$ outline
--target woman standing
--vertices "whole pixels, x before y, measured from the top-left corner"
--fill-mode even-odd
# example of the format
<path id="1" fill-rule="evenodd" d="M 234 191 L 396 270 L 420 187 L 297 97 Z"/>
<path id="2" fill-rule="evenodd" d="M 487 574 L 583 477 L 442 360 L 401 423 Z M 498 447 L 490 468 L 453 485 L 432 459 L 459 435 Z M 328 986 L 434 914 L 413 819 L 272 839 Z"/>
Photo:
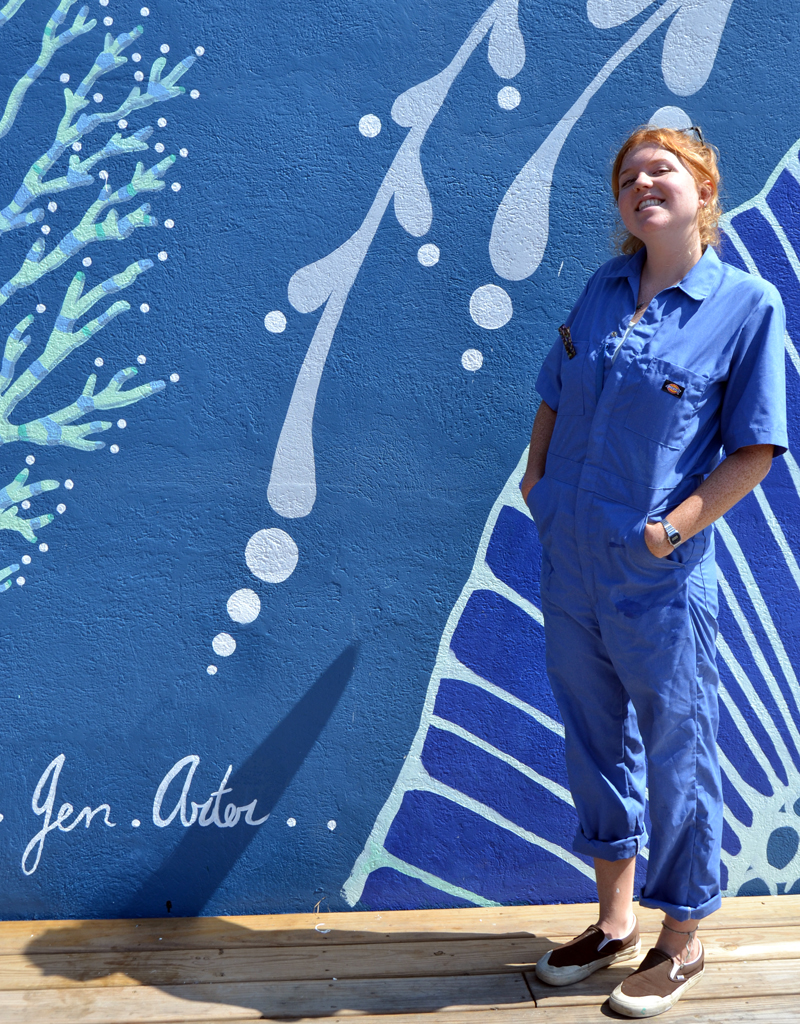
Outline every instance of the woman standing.
<path id="1" fill-rule="evenodd" d="M 632 904 L 636 856 L 648 840 L 644 823 L 646 784 L 651 824 L 647 878 L 639 902 L 665 912 L 661 935 L 642 963 L 611 995 L 611 1008 L 630 1017 L 654 1016 L 670 1008 L 704 973 L 698 923 L 720 907 L 721 782 L 716 749 L 718 675 L 715 660 L 717 592 L 713 523 L 754 488 L 787 446 L 784 373 L 784 310 L 775 287 L 721 262 L 717 256 L 719 207 L 717 158 L 697 129 L 678 131 L 645 125 L 626 140 L 613 164 L 612 187 L 627 235 L 620 255 L 592 275 L 544 363 L 536 386 L 543 400 L 536 415 L 522 491 L 537 525 L 543 549 L 541 584 L 549 678 L 564 721 L 568 774 L 579 821 L 574 850 L 594 858 L 600 909 L 598 924 L 540 960 L 535 973 L 545 983 L 564 986 L 637 954 L 640 942 Z"/>

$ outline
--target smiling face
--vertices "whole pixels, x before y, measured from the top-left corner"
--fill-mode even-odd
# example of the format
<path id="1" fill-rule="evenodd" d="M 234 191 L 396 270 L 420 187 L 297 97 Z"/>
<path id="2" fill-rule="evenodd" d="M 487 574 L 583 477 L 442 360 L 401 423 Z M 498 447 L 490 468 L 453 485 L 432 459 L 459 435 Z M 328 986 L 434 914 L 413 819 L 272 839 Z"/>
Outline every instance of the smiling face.
<path id="1" fill-rule="evenodd" d="M 618 179 L 619 190 L 618 203 L 620 215 L 628 232 L 646 244 L 656 237 L 692 243 L 699 240 L 698 212 L 711 193 L 711 182 L 698 183 L 676 154 L 651 143 L 645 143 L 629 151 L 623 160 Z"/>

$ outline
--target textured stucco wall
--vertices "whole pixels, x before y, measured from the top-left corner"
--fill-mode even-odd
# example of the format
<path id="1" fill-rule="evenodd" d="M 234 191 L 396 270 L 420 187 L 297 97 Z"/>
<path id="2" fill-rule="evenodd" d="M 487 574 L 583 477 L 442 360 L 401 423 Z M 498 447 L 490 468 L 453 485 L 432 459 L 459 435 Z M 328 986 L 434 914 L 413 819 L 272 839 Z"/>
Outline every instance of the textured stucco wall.
<path id="1" fill-rule="evenodd" d="M 630 127 L 654 116 L 676 125 L 698 123 L 721 150 L 725 185 L 727 259 L 774 280 L 787 301 L 790 436 L 797 450 L 800 378 L 800 188 L 796 0 L 777 0 L 767 18 L 757 0 L 599 0 L 538 3 L 510 0 L 353 0 L 137 4 L 92 0 L 85 17 L 67 0 L 42 40 L 56 0 L 8 3 L 0 37 L 0 344 L 9 338 L 0 375 L 0 589 L 3 785 L 0 795 L 0 917 L 119 917 L 556 901 L 591 898 L 587 864 L 569 851 L 574 822 L 560 757 L 560 724 L 543 673 L 535 530 L 517 492 L 539 364 L 589 273 L 608 256 L 614 212 L 605 182 L 614 147 Z M 800 891 L 800 574 L 796 533 L 800 472 L 790 456 L 720 525 L 722 748 L 727 800 L 724 869 L 728 894 Z"/>

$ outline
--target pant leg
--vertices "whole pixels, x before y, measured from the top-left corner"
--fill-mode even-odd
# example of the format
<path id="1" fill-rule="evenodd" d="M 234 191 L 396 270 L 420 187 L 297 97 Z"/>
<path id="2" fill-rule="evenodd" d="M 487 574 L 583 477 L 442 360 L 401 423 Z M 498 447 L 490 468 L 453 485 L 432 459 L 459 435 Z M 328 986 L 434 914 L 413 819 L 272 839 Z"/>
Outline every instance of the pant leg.
<path id="1" fill-rule="evenodd" d="M 547 598 L 547 588 L 543 588 L 542 607 L 545 623 L 547 671 L 565 728 L 566 759 L 570 785 L 580 825 L 573 846 L 575 852 L 612 861 L 636 856 L 647 839 L 644 823 L 645 793 L 645 769 L 644 752 L 633 707 L 602 642 L 596 620 L 590 612 L 577 610 L 583 602 L 576 590 L 571 603 L 574 614 Z"/>
<path id="2" fill-rule="evenodd" d="M 699 538 L 685 564 L 652 566 L 654 575 L 647 586 L 647 562 L 637 580 L 627 586 L 627 599 L 640 608 L 646 603 L 642 595 L 649 593 L 649 612 L 635 616 L 619 614 L 618 601 L 601 614 L 601 632 L 624 687 L 634 705 L 647 756 L 651 833 L 646 883 L 640 898 L 642 905 L 662 909 L 678 920 L 705 917 L 720 907 L 720 860 L 723 804 L 716 741 L 718 722 L 718 675 L 715 657 L 717 599 L 713 541 L 709 535 Z"/>

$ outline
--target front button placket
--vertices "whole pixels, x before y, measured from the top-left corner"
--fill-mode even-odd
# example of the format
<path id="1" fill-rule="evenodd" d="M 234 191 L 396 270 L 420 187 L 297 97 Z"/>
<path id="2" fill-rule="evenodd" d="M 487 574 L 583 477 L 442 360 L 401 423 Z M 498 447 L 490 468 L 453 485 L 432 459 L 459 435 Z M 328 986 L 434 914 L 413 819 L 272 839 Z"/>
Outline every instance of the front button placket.
<path id="1" fill-rule="evenodd" d="M 661 325 L 664 303 L 660 293 L 652 301 L 638 322 L 632 327 L 613 364 L 607 369 L 606 354 L 610 346 L 612 352 L 629 326 L 633 314 L 627 313 L 622 317 L 616 331 L 607 336 L 598 346 L 596 369 L 596 404 L 588 439 L 585 459 L 576 496 L 575 516 L 580 536 L 587 538 L 593 536 L 593 509 L 595 492 L 603 493 L 602 481 L 605 475 L 604 454 L 608 437 L 614 431 L 613 444 L 625 443 L 613 418 L 631 366 L 650 347 L 651 341 Z M 597 595 L 596 564 L 591 544 L 577 546 L 581 570 L 587 592 Z"/>

